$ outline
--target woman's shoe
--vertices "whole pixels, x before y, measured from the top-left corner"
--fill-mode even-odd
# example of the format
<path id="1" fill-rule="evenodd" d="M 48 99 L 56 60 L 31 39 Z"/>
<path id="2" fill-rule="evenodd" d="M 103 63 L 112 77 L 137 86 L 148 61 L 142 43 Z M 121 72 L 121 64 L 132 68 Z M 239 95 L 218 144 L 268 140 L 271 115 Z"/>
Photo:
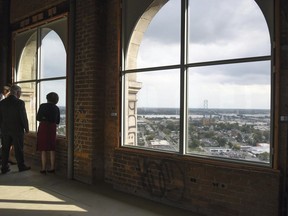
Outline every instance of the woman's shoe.
<path id="1" fill-rule="evenodd" d="M 45 174 L 46 176 L 46 170 L 40 170 L 41 175 L 42 174 Z"/>

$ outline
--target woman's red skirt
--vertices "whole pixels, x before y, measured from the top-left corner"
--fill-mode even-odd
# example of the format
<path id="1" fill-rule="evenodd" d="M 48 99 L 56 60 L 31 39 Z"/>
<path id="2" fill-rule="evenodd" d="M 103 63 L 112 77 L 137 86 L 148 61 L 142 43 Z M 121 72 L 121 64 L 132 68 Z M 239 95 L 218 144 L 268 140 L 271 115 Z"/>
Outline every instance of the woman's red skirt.
<path id="1" fill-rule="evenodd" d="M 56 123 L 52 123 L 43 121 L 44 122 L 40 122 L 38 129 L 37 136 L 37 150 L 40 151 L 55 151 L 56 139 Z"/>

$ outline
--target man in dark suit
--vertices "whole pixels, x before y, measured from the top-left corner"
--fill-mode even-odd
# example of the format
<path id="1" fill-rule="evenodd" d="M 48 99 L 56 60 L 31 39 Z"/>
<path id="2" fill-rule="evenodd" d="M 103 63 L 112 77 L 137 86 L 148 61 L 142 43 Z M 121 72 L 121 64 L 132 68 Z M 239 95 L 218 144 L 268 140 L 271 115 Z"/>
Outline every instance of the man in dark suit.
<path id="1" fill-rule="evenodd" d="M 3 175 L 11 170 L 10 169 L 8 163 L 9 155 L 9 151 L 12 144 L 14 145 L 15 155 L 17 162 L 19 172 L 29 170 L 31 167 L 26 166 L 24 162 L 23 146 L 24 144 L 24 132 L 28 133 L 29 131 L 28 121 L 24 101 L 19 99 L 21 95 L 21 88 L 16 85 L 12 85 L 10 91 L 10 95 L 6 98 L 0 102 L 0 124 L 2 136 L 2 166 L 1 171 Z"/>

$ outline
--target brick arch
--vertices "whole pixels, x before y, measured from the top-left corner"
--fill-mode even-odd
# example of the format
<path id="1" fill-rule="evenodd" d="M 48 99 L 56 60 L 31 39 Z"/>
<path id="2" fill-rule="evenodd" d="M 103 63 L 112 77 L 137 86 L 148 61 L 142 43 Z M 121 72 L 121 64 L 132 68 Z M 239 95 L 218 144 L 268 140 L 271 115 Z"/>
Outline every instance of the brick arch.
<path id="1" fill-rule="evenodd" d="M 127 52 L 126 65 L 126 69 L 131 69 L 137 67 L 137 59 L 139 48 L 143 38 L 143 36 L 149 25 L 154 17 L 159 11 L 169 0 L 155 0 L 149 5 L 145 11 L 140 17 L 134 28 L 129 44 Z M 126 86 L 128 87 L 125 91 L 125 96 L 127 99 L 126 104 L 125 115 L 129 124 L 125 126 L 126 135 L 124 136 L 128 139 L 124 142 L 130 145 L 136 145 L 137 141 L 137 93 L 141 88 L 143 83 L 137 82 L 137 75 L 133 74 L 127 74 L 126 78 Z"/>
<path id="2" fill-rule="evenodd" d="M 27 41 L 21 53 L 21 56 L 19 60 L 19 63 L 17 71 L 17 80 L 29 80 L 34 79 L 37 72 L 37 63 L 36 65 L 37 59 L 37 51 L 38 47 L 37 42 L 37 31 L 35 31 L 30 37 Z M 54 30 L 47 28 L 43 28 L 42 31 L 42 39 L 50 32 Z"/>
<path id="3" fill-rule="evenodd" d="M 127 52 L 126 65 L 126 69 L 137 68 L 137 59 L 139 48 L 143 38 L 143 36 L 149 25 L 154 17 L 159 11 L 168 1 L 169 0 L 156 0 L 152 2 L 139 19 L 133 31 L 128 48 Z"/>
<path id="4" fill-rule="evenodd" d="M 33 33 L 26 43 L 21 54 L 17 71 L 17 80 L 25 80 L 29 79 L 29 80 L 33 77 L 35 77 L 36 71 L 37 51 L 37 33 L 35 30 L 35 33 Z"/>

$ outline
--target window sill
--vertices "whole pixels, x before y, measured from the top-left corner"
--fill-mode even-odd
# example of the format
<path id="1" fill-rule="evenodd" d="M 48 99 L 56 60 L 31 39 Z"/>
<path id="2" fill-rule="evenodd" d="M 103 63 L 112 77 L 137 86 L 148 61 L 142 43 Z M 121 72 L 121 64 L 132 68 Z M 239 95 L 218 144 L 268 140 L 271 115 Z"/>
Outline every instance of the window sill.
<path id="1" fill-rule="evenodd" d="M 119 147 L 115 149 L 115 151 L 121 153 L 125 153 L 133 155 L 137 155 L 151 158 L 160 159 L 178 160 L 185 163 L 198 163 L 202 165 L 213 166 L 243 170 L 248 170 L 269 173 L 279 173 L 279 170 L 275 169 L 273 169 L 270 165 L 269 163 L 268 165 L 262 164 L 256 164 L 243 161 L 237 161 L 229 160 L 218 158 L 211 158 L 199 156 L 191 155 L 182 155 L 176 152 L 176 153 L 167 152 L 163 152 L 147 149 L 143 149 L 135 147 Z"/>

